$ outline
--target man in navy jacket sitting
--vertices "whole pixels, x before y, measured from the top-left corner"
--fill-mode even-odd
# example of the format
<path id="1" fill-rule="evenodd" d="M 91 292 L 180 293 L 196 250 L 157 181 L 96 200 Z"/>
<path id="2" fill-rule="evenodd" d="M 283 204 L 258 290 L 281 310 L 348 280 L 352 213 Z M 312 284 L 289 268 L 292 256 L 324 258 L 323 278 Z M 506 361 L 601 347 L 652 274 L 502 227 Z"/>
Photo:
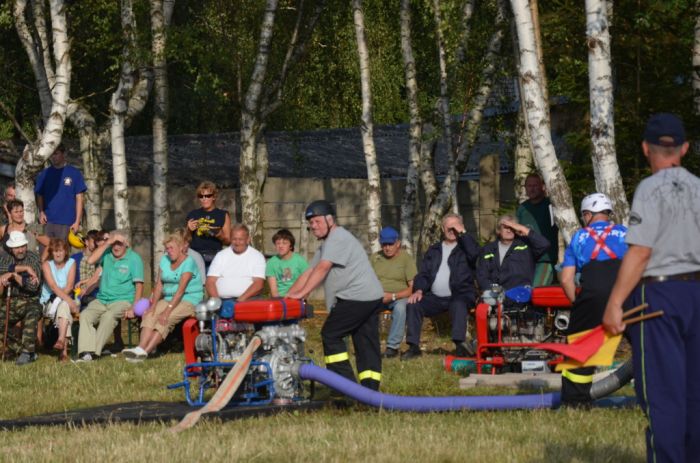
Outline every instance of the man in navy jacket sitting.
<path id="1" fill-rule="evenodd" d="M 499 285 L 505 290 L 519 286 L 532 285 L 536 262 L 550 247 L 549 241 L 535 230 L 518 223 L 516 219 L 508 214 L 499 218 L 496 230 L 498 239 L 485 245 L 481 251 L 477 263 L 476 278 L 481 291 L 491 289 L 492 285 Z"/>
<path id="2" fill-rule="evenodd" d="M 465 233 L 462 217 L 456 214 L 448 214 L 443 217 L 442 224 L 443 240 L 431 246 L 424 255 L 420 270 L 413 282 L 413 294 L 408 298 L 407 315 L 407 332 L 406 339 L 409 349 L 401 355 L 402 360 L 412 359 L 421 355 L 419 344 L 423 317 L 432 317 L 448 310 L 452 326 L 452 339 L 456 346 L 456 355 L 461 356 L 473 355 L 474 351 L 472 346 L 465 342 L 467 326 L 468 309 L 473 306 L 475 298 L 474 271 L 480 247 L 473 238 Z"/>

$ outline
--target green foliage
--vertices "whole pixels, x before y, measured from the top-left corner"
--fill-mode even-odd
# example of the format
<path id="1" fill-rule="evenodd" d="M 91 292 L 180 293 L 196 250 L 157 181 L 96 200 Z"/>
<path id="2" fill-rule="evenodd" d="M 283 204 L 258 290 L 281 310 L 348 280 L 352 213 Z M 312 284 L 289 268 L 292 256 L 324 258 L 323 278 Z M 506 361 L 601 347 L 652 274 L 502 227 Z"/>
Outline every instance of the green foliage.
<path id="1" fill-rule="evenodd" d="M 614 86 L 615 128 L 617 156 L 629 200 L 639 180 L 650 173 L 641 153 L 640 144 L 645 123 L 650 114 L 661 111 L 676 113 L 684 119 L 689 138 L 698 138 L 698 116 L 692 114 L 691 55 L 696 2 L 691 0 L 643 0 L 638 2 L 614 2 L 614 11 L 610 30 Z M 585 37 L 585 14 L 582 2 L 575 0 L 541 0 L 539 4 L 544 53 L 550 95 L 567 97 L 567 110 L 573 115 L 567 126 L 566 138 L 574 154 L 572 161 L 564 166 L 575 201 L 587 193 L 595 190 L 590 154 L 587 47 Z M 683 163 L 698 174 L 700 161 L 690 154 Z"/>

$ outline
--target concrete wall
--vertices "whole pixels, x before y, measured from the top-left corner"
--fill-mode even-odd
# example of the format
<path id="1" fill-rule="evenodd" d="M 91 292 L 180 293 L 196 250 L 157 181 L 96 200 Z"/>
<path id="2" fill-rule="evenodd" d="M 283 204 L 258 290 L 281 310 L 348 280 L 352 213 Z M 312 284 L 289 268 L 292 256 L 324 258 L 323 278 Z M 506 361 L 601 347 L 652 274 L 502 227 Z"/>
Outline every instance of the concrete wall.
<path id="1" fill-rule="evenodd" d="M 297 251 L 310 259 L 318 246 L 316 239 L 308 233 L 303 216 L 305 206 L 314 199 L 327 199 L 336 205 L 339 223 L 355 234 L 368 250 L 365 198 L 365 179 L 308 179 L 268 178 L 264 191 L 264 253 L 269 256 L 275 253 L 271 238 L 279 228 L 288 228 L 297 238 Z M 477 180 L 460 181 L 458 188 L 460 211 L 464 215 L 467 231 L 483 241 L 491 240 L 496 217 L 502 212 L 502 205 L 511 201 L 514 196 L 512 176 L 503 175 L 497 181 L 483 182 L 482 186 Z M 151 279 L 152 202 L 150 187 L 131 187 L 129 191 L 130 215 L 133 247 L 144 259 L 146 279 Z M 401 180 L 382 180 L 382 210 L 383 224 L 398 228 L 401 199 L 405 182 Z M 187 213 L 198 206 L 193 188 L 171 188 L 169 192 L 172 228 L 184 226 Z M 234 219 L 240 216 L 236 200 L 237 191 L 224 190 L 219 193 L 217 206 L 228 210 Z M 102 207 L 105 229 L 114 229 L 112 198 L 112 190 L 109 186 L 105 191 Z M 482 162 L 483 173 L 498 171 L 497 164 L 492 161 Z"/>

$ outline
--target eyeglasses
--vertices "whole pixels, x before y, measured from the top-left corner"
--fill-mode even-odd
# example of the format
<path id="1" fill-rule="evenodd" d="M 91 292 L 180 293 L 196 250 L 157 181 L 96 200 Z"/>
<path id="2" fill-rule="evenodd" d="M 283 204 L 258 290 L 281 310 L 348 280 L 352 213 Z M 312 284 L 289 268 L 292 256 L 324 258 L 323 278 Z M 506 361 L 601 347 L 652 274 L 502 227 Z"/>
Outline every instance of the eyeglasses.
<path id="1" fill-rule="evenodd" d="M 200 199 L 207 198 L 207 199 L 215 197 L 214 196 L 214 194 L 199 194 L 198 197 Z"/>

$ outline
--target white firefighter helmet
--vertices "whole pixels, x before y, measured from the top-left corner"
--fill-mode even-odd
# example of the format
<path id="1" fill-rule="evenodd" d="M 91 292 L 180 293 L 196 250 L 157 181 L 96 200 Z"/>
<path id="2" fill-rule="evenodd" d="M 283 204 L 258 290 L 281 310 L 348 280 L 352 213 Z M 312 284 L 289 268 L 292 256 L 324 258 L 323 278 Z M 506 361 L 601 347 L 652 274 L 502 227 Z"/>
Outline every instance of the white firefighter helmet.
<path id="1" fill-rule="evenodd" d="M 587 196 L 582 200 L 581 207 L 581 212 L 588 211 L 592 213 L 596 213 L 606 211 L 612 211 L 613 207 L 611 202 L 608 196 L 602 193 L 594 193 Z"/>

